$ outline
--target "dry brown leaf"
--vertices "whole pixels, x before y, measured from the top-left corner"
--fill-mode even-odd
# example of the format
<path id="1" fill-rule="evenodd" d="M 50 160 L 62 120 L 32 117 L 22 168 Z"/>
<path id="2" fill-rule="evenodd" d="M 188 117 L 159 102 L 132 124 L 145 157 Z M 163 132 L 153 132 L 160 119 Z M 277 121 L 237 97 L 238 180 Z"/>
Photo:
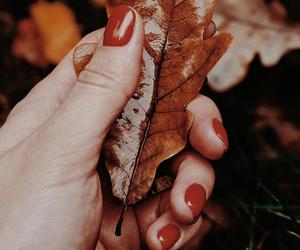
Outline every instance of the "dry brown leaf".
<path id="1" fill-rule="evenodd" d="M 209 75 L 210 86 L 215 90 L 220 91 L 224 91 L 238 83 L 245 77 L 250 63 L 258 53 L 264 66 L 271 66 L 276 64 L 284 54 L 291 50 L 300 48 L 300 25 L 294 25 L 287 22 L 284 11 L 280 7 L 278 3 L 271 5 L 266 4 L 264 0 L 218 0 L 217 14 L 214 19 L 220 31 L 230 33 L 234 36 L 233 44 L 226 54 L 214 68 Z"/>
<path id="2" fill-rule="evenodd" d="M 231 36 L 227 34 L 222 34 L 203 41 L 203 33 L 211 21 L 215 5 L 215 0 L 184 0 L 180 1 L 168 0 L 163 1 L 155 0 L 143 0 L 141 1 L 115 1 L 116 5 L 121 3 L 133 6 L 142 16 L 145 26 L 145 47 L 140 77 L 138 85 L 134 95 L 129 101 L 124 110 L 111 129 L 104 146 L 106 158 L 106 165 L 111 176 L 113 194 L 124 202 L 124 211 L 129 204 L 134 204 L 145 197 L 153 183 L 157 168 L 161 162 L 175 155 L 185 147 L 187 134 L 192 123 L 192 115 L 185 110 L 187 104 L 196 97 L 209 71 L 223 54 L 231 42 Z M 88 58 L 90 54 L 92 45 L 83 45 L 74 50 L 74 64 L 78 73 L 78 66 L 82 69 L 88 61 L 84 59 L 81 66 L 79 56 L 83 56 L 84 46 L 86 46 Z"/>
<path id="3" fill-rule="evenodd" d="M 63 57 L 78 43 L 81 38 L 79 26 L 76 22 L 74 13 L 70 8 L 61 2 L 54 2 L 52 3 L 44 1 L 40 1 L 30 6 L 30 11 L 32 19 L 36 25 L 43 42 L 43 51 L 47 61 L 54 64 L 58 64 Z"/>
<path id="4" fill-rule="evenodd" d="M 172 1 L 121 1 L 131 4 L 142 15 L 145 25 L 145 41 L 144 64 L 142 68 L 138 89 L 133 97 L 126 106 L 124 111 L 111 130 L 105 145 L 107 166 L 110 172 L 113 182 L 113 191 L 115 195 L 125 202 L 127 200 L 129 204 L 134 204 L 145 196 L 152 185 L 158 165 L 163 161 L 175 155 L 185 147 L 187 133 L 191 125 L 192 117 L 190 113 L 185 111 L 186 105 L 197 95 L 208 72 L 225 51 L 231 40 L 230 35 L 222 34 L 207 40 L 202 39 L 203 32 L 210 22 L 213 14 L 215 1 L 211 0 L 200 1 L 194 0 Z"/>

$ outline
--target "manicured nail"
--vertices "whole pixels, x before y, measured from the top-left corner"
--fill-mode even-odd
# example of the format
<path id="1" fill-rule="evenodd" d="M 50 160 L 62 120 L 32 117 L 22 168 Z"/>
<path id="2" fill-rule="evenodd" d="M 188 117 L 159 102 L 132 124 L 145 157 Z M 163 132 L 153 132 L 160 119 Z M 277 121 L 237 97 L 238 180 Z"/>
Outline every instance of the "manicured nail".
<path id="1" fill-rule="evenodd" d="M 225 153 L 228 149 L 229 144 L 228 137 L 227 133 L 221 121 L 217 119 L 213 119 L 213 127 L 215 131 L 215 132 L 217 135 L 221 140 L 224 146 L 224 151 Z"/>
<path id="2" fill-rule="evenodd" d="M 189 186 L 185 193 L 185 201 L 187 205 L 190 209 L 193 215 L 194 219 L 198 219 L 202 210 L 206 200 L 206 192 L 202 185 L 198 184 L 193 184 Z"/>
<path id="3" fill-rule="evenodd" d="M 217 30 L 215 23 L 212 20 L 206 29 L 203 34 L 203 39 L 205 39 L 203 40 L 208 39 L 214 36 Z"/>
<path id="4" fill-rule="evenodd" d="M 170 248 L 177 242 L 180 237 L 180 231 L 178 227 L 173 224 L 169 224 L 165 226 L 159 231 L 157 236 L 161 243 L 163 249 L 166 250 Z"/>
<path id="5" fill-rule="evenodd" d="M 104 36 L 103 45 L 106 46 L 123 46 L 127 44 L 131 38 L 133 33 L 134 26 L 136 18 L 135 12 L 130 8 L 128 6 L 122 5 L 114 8 L 110 16 L 105 29 Z"/>

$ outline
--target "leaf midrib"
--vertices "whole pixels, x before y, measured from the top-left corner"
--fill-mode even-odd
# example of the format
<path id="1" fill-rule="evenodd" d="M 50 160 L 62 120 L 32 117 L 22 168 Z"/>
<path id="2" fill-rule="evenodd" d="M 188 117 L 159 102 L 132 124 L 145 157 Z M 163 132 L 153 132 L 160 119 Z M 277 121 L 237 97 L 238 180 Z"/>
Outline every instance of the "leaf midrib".
<path id="1" fill-rule="evenodd" d="M 160 78 L 161 67 L 166 49 L 169 35 L 170 31 L 171 21 L 172 20 L 175 7 L 175 2 L 174 0 L 174 5 L 171 13 L 166 34 L 166 36 L 162 50 L 161 49 L 162 53 L 159 62 L 157 63 L 158 67 L 158 69 L 157 76 L 154 82 L 156 86 L 154 94 L 152 100 L 154 100 L 153 106 L 151 111 L 149 115 L 149 119 L 146 130 L 145 129 L 144 137 L 141 143 L 138 151 L 138 155 L 134 163 L 134 168 L 131 176 L 130 181 L 128 188 L 128 193 L 127 195 L 123 206 L 128 208 L 128 204 L 129 196 L 131 192 L 131 188 L 132 184 L 136 171 L 137 168 L 139 164 L 141 155 L 142 154 L 145 143 L 148 137 L 148 135 L 152 121 L 152 118 L 154 114 L 156 105 L 157 104 L 158 88 L 158 81 Z"/>

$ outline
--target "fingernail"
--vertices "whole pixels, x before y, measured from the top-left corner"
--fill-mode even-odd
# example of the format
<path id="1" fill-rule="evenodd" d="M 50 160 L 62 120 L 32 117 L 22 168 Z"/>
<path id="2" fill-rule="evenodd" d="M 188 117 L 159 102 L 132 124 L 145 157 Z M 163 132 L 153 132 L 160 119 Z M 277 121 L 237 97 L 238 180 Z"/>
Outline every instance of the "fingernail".
<path id="1" fill-rule="evenodd" d="M 194 219 L 195 221 L 195 219 L 199 218 L 201 212 L 205 203 L 206 199 L 206 192 L 202 185 L 198 184 L 193 184 L 189 186 L 185 193 L 185 201 L 187 205 L 190 209 L 193 215 Z"/>
<path id="2" fill-rule="evenodd" d="M 217 30 L 215 23 L 212 20 L 206 29 L 203 34 L 203 39 L 205 39 L 203 40 L 208 39 L 214 36 Z"/>
<path id="3" fill-rule="evenodd" d="M 165 226 L 159 231 L 157 236 L 161 244 L 163 249 L 166 250 L 170 248 L 177 242 L 180 237 L 180 231 L 178 227 L 173 224 L 169 224 Z"/>
<path id="4" fill-rule="evenodd" d="M 221 121 L 217 119 L 213 119 L 213 127 L 217 136 L 220 138 L 224 146 L 224 151 L 225 153 L 228 149 L 229 144 L 228 140 L 228 136 L 226 131 Z"/>
<path id="5" fill-rule="evenodd" d="M 103 45 L 106 46 L 123 46 L 127 44 L 130 40 L 132 36 L 136 17 L 135 13 L 132 9 L 127 6 L 123 5 L 114 8 L 110 16 L 105 29 L 104 36 Z"/>

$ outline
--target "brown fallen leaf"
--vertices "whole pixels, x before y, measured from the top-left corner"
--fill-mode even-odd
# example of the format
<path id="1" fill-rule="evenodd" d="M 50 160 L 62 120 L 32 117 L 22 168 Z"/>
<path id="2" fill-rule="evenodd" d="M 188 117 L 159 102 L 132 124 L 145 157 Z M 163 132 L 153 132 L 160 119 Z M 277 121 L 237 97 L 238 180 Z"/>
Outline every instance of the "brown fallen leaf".
<path id="1" fill-rule="evenodd" d="M 43 52 L 48 62 L 54 64 L 58 64 L 63 57 L 78 43 L 81 38 L 80 29 L 76 22 L 74 13 L 69 7 L 61 2 L 52 2 L 40 1 L 33 4 L 30 8 L 31 17 L 35 24 L 43 42 Z"/>
<path id="2" fill-rule="evenodd" d="M 183 0 L 179 1 L 169 0 L 162 1 L 156 0 L 145 0 L 139 1 L 134 0 L 130 1 L 111 1 L 113 5 L 122 3 L 133 6 L 142 16 L 145 27 L 145 47 L 139 83 L 133 96 L 129 101 L 124 110 L 113 126 L 108 135 L 104 147 L 107 167 L 111 177 L 113 194 L 124 202 L 123 214 L 129 204 L 134 204 L 145 197 L 153 183 L 157 167 L 165 160 L 175 155 L 185 147 L 187 134 L 192 123 L 192 115 L 185 110 L 187 104 L 196 97 L 209 71 L 225 52 L 231 41 L 231 36 L 227 34 L 220 34 L 204 41 L 202 37 L 211 20 L 215 6 L 215 0 Z M 84 60 L 80 65 L 80 58 L 83 54 L 84 46 L 86 46 L 87 58 L 90 57 L 91 47 L 96 45 L 87 44 L 76 48 L 74 54 L 74 63 L 77 73 L 84 68 L 88 60 Z"/>
<path id="3" fill-rule="evenodd" d="M 212 88 L 217 91 L 224 91 L 237 84 L 245 77 L 250 63 L 258 53 L 264 66 L 271 66 L 276 64 L 284 54 L 291 50 L 300 48 L 300 25 L 288 23 L 284 9 L 280 6 L 278 0 L 269 5 L 263 0 L 218 0 L 217 14 L 214 19 L 220 31 L 224 32 L 228 32 L 232 34 L 234 38 L 232 46 L 225 55 L 209 74 L 209 81 Z"/>

